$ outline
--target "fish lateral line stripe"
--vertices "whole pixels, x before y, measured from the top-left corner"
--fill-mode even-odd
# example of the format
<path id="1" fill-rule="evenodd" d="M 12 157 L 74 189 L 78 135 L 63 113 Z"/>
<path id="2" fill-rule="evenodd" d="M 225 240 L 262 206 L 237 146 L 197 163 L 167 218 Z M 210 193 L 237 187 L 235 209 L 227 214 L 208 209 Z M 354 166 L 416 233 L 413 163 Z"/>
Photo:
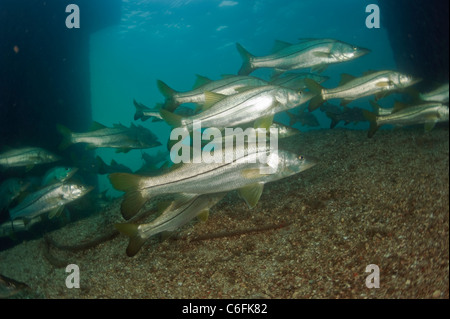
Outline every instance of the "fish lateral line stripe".
<path id="1" fill-rule="evenodd" d="M 225 113 L 229 112 L 245 103 L 259 94 L 260 94 L 267 91 L 264 91 L 260 92 L 255 92 L 255 93 L 239 103 L 229 108 L 223 110 L 217 113 L 211 114 L 201 119 L 201 121 L 205 121 L 211 118 L 219 115 L 223 115 Z M 273 89 L 268 90 L 269 91 Z M 193 119 L 192 122 L 194 121 Z"/>

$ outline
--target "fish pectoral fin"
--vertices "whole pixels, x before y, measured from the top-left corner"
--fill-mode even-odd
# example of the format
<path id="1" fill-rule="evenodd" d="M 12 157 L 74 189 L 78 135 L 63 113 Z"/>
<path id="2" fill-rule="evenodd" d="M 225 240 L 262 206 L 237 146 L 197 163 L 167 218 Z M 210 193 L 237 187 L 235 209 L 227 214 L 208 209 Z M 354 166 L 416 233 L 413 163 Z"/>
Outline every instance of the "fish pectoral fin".
<path id="1" fill-rule="evenodd" d="M 196 82 L 194 84 L 193 89 L 195 89 L 207 84 L 211 82 L 212 82 L 212 80 L 204 76 L 203 76 L 196 74 Z"/>
<path id="2" fill-rule="evenodd" d="M 205 103 L 203 106 L 203 110 L 207 110 L 208 109 L 213 105 L 218 102 L 222 100 L 226 95 L 221 94 L 208 91 L 206 91 L 204 92 L 205 98 Z"/>
<path id="3" fill-rule="evenodd" d="M 312 72 L 321 73 L 327 68 L 327 64 L 322 64 L 318 65 L 311 67 L 311 70 Z"/>
<path id="4" fill-rule="evenodd" d="M 267 130 L 269 130 L 271 125 L 273 124 L 273 115 L 269 115 L 258 119 L 254 122 L 254 127 L 255 129 L 259 128 L 263 128 Z"/>
<path id="5" fill-rule="evenodd" d="M 59 217 L 63 211 L 64 209 L 64 205 L 62 206 L 57 207 L 49 212 L 48 217 L 50 219 L 54 218 L 55 217 Z"/>
<path id="6" fill-rule="evenodd" d="M 28 172 L 36 165 L 32 164 L 28 164 L 30 165 L 26 165 L 26 172 Z"/>
<path id="7" fill-rule="evenodd" d="M 264 183 L 256 183 L 244 187 L 239 189 L 238 192 L 239 196 L 244 199 L 248 206 L 251 208 L 255 207 L 259 200 L 261 196 L 264 187 Z"/>
<path id="8" fill-rule="evenodd" d="M 205 222 L 208 220 L 209 216 L 209 209 L 205 209 L 201 211 L 200 211 L 197 216 L 197 217 L 200 221 Z"/>
<path id="9" fill-rule="evenodd" d="M 438 121 L 428 121 L 430 122 L 426 122 L 424 125 L 424 128 L 426 132 L 428 132 L 432 130 L 437 122 Z"/>

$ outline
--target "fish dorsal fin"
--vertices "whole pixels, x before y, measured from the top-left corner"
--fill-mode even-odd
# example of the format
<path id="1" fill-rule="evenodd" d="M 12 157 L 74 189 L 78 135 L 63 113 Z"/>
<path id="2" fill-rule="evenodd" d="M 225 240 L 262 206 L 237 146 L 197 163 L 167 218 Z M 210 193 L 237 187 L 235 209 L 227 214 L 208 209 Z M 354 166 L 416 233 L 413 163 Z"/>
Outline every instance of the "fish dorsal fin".
<path id="1" fill-rule="evenodd" d="M 222 74 L 221 77 L 223 79 L 227 79 L 232 78 L 237 76 L 238 75 L 228 74 Z"/>
<path id="2" fill-rule="evenodd" d="M 197 216 L 199 220 L 203 221 L 201 222 L 206 222 L 208 220 L 209 216 L 209 209 L 203 209 L 203 210 L 199 212 Z"/>
<path id="3" fill-rule="evenodd" d="M 254 122 L 254 127 L 255 129 L 260 128 L 265 128 L 263 129 L 269 130 L 273 122 L 273 115 L 269 115 L 258 119 Z"/>
<path id="4" fill-rule="evenodd" d="M 112 125 L 114 126 L 112 127 L 117 128 L 127 128 L 125 126 L 119 123 L 116 123 Z"/>
<path id="5" fill-rule="evenodd" d="M 392 112 L 393 113 L 400 111 L 408 107 L 408 105 L 404 103 L 399 101 L 395 101 L 394 106 Z"/>
<path id="6" fill-rule="evenodd" d="M 314 41 L 319 39 L 316 38 L 299 38 L 298 40 L 301 42 Z"/>
<path id="7" fill-rule="evenodd" d="M 196 80 L 194 84 L 193 89 L 196 89 L 202 86 L 211 82 L 212 82 L 212 80 L 204 76 L 203 76 L 196 74 Z"/>
<path id="8" fill-rule="evenodd" d="M 279 40 L 275 40 L 274 43 L 274 45 L 272 49 L 272 53 L 274 53 L 286 48 L 293 45 L 292 43 L 287 42 Z"/>
<path id="9" fill-rule="evenodd" d="M 368 70 L 364 72 L 363 71 L 363 76 L 367 76 L 375 73 L 379 71 L 373 70 Z"/>
<path id="10" fill-rule="evenodd" d="M 240 197 L 244 199 L 249 207 L 250 208 L 251 208 L 255 207 L 259 200 L 261 196 L 264 187 L 264 183 L 256 183 L 244 187 L 239 189 L 238 192 Z"/>
<path id="11" fill-rule="evenodd" d="M 339 85 L 340 86 L 341 86 L 355 79 L 355 76 L 345 73 L 344 73 L 342 74 L 341 75 L 341 79 Z"/>
<path id="12" fill-rule="evenodd" d="M 203 106 L 203 111 L 210 108 L 213 105 L 220 101 L 226 97 L 226 95 L 221 94 L 208 91 L 206 91 L 205 93 L 204 91 L 205 97 L 205 103 Z"/>
<path id="13" fill-rule="evenodd" d="M 95 121 L 94 121 L 91 126 L 89 130 L 90 131 L 94 131 L 107 128 L 106 126 Z"/>

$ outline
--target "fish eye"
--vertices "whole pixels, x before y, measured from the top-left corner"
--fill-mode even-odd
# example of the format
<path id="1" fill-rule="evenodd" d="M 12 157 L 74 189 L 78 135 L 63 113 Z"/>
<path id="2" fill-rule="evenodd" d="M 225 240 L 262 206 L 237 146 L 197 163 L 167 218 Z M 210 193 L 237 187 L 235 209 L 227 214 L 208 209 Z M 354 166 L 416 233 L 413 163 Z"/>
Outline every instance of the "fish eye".
<path id="1" fill-rule="evenodd" d="M 301 155 L 298 157 L 299 160 L 303 160 L 304 158 L 305 157 Z"/>

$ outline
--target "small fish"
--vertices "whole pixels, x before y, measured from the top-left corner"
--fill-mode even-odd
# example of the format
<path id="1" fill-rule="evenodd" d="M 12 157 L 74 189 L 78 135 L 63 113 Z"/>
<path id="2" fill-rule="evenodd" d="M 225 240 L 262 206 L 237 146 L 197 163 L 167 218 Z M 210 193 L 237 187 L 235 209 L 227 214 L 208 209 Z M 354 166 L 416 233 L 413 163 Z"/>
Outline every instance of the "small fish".
<path id="1" fill-rule="evenodd" d="M 398 107 L 394 106 L 394 109 L 399 109 L 399 111 L 393 111 L 390 115 L 378 116 L 367 110 L 363 110 L 364 115 L 370 123 L 368 135 L 369 138 L 373 136 L 380 126 L 387 124 L 402 126 L 418 124 L 425 124 L 425 131 L 431 131 L 437 122 L 449 121 L 449 110 L 448 106 L 437 102 L 431 102 L 422 104 L 404 107 Z M 397 105 L 400 102 L 396 102 Z"/>
<path id="2" fill-rule="evenodd" d="M 29 286 L 24 283 L 15 280 L 7 277 L 0 274 L 0 299 L 5 299 L 13 296 L 25 290 L 29 289 Z"/>
<path id="3" fill-rule="evenodd" d="M 9 210 L 11 220 L 14 220 L 18 218 L 22 218 L 31 219 L 46 212 L 50 212 L 49 217 L 50 218 L 61 213 L 67 203 L 71 202 L 83 196 L 93 189 L 93 187 L 88 187 L 72 183 L 56 183 L 47 186 L 35 192 L 28 195 L 16 206 Z"/>
<path id="4" fill-rule="evenodd" d="M 325 101 L 336 98 L 337 99 L 342 99 L 341 105 L 345 105 L 356 99 L 375 94 L 376 98 L 380 98 L 393 91 L 403 89 L 412 85 L 420 81 L 420 79 L 416 79 L 411 76 L 394 71 L 386 70 L 388 71 L 371 72 L 367 72 L 361 77 L 356 78 L 347 74 L 343 74 L 340 84 L 338 87 L 331 89 L 324 88 L 310 79 L 305 79 L 307 86 L 316 96 L 310 100 L 309 108 L 310 112 L 316 109 Z"/>
<path id="5" fill-rule="evenodd" d="M 116 124 L 111 128 L 109 128 L 95 121 L 90 131 L 85 133 L 76 133 L 72 132 L 67 128 L 61 125 L 58 125 L 58 129 L 63 136 L 64 139 L 60 146 L 60 149 L 64 149 L 72 144 L 79 143 L 88 143 L 87 149 L 91 149 L 104 147 L 117 148 L 116 152 L 122 152 L 126 153 L 133 149 L 140 149 L 160 146 L 161 144 L 157 139 L 156 135 L 149 130 L 141 126 L 137 126 L 132 123 L 130 129 L 120 124 Z"/>
<path id="6" fill-rule="evenodd" d="M 134 100 L 134 104 L 136 108 L 136 112 L 134 117 L 134 121 L 140 119 L 144 121 L 151 118 L 152 122 L 163 121 L 163 120 L 160 114 L 160 111 L 162 107 L 162 104 L 157 104 L 156 108 L 151 109 L 141 103 L 139 103 Z M 193 108 L 187 107 L 179 106 L 175 109 L 174 113 L 179 115 L 186 116 L 192 116 L 197 112 Z"/>
<path id="7" fill-rule="evenodd" d="M 184 204 L 178 207 L 177 206 L 175 201 L 170 203 L 170 205 L 161 213 L 162 214 L 150 223 L 138 225 L 131 223 L 119 223 L 114 226 L 124 234 L 130 237 L 130 240 L 126 252 L 129 257 L 135 256 L 147 239 L 159 233 L 166 232 L 172 232 L 184 225 L 197 216 L 201 215 L 203 219 L 206 219 L 209 214 L 209 209 L 222 199 L 227 194 L 224 192 L 220 193 L 202 195 L 191 198 Z"/>
<path id="8" fill-rule="evenodd" d="M 419 94 L 420 99 L 424 101 L 430 101 L 444 103 L 448 103 L 449 101 L 449 83 L 447 83 L 440 86 L 434 90 L 424 93 Z"/>
<path id="9" fill-rule="evenodd" d="M 290 152 L 279 150 L 275 152 L 269 147 L 260 147 L 250 144 L 241 153 L 239 148 L 233 148 L 233 160 L 226 159 L 231 155 L 224 151 L 222 153 L 222 160 L 217 163 L 206 163 L 202 161 L 201 154 L 195 155 L 190 163 L 180 164 L 166 173 L 151 177 L 119 173 L 109 175 L 110 181 L 114 188 L 126 192 L 121 207 L 122 216 L 127 220 L 134 216 L 147 201 L 156 196 L 164 194 L 206 194 L 239 189 L 241 197 L 245 199 L 249 207 L 254 207 L 258 201 L 263 189 L 264 183 L 276 180 L 298 173 L 315 165 L 315 160 L 298 156 Z M 271 169 L 276 171 L 270 174 L 260 174 L 263 169 Z M 261 155 L 267 158 L 266 162 L 257 160 Z"/>
<path id="10" fill-rule="evenodd" d="M 340 121 L 344 121 L 344 126 L 352 123 L 364 122 L 368 120 L 364 117 L 363 109 L 356 107 L 348 108 L 350 107 L 344 107 L 344 109 L 335 105 L 334 105 L 328 103 L 320 107 L 321 111 L 325 112 L 326 116 L 331 119 L 330 129 L 334 128 Z"/>
<path id="11" fill-rule="evenodd" d="M 0 212 L 8 208 L 14 201 L 17 198 L 31 185 L 31 183 L 18 178 L 11 178 L 4 181 L 0 186 Z"/>
<path id="12" fill-rule="evenodd" d="M 63 182 L 69 179 L 77 172 L 78 168 L 72 167 L 55 167 L 53 168 L 48 170 L 42 179 L 41 184 L 43 186 L 49 185 L 53 183 L 62 182 Z"/>
<path id="13" fill-rule="evenodd" d="M 303 126 L 313 127 L 317 127 L 320 126 L 320 125 L 315 115 L 309 112 L 308 112 L 303 111 L 298 114 L 294 114 L 289 112 L 286 112 L 290 119 L 289 125 L 292 127 L 294 125 L 298 122 Z"/>
<path id="14" fill-rule="evenodd" d="M 298 89 L 303 89 L 307 88 L 305 81 L 306 77 L 307 78 L 311 79 L 320 84 L 324 82 L 329 79 L 329 77 L 312 73 L 285 73 L 284 75 L 276 78 L 269 82 L 272 85 L 276 85 L 285 87 L 290 88 L 295 90 Z"/>
<path id="15" fill-rule="evenodd" d="M 311 68 L 311 72 L 322 72 L 329 64 L 347 61 L 360 57 L 370 52 L 368 49 L 362 48 L 333 39 L 304 39 L 298 44 L 293 44 L 281 41 L 276 41 L 274 53 L 266 56 L 258 57 L 251 54 L 238 43 L 236 45 L 239 53 L 243 60 L 243 64 L 238 74 L 243 75 L 247 75 L 259 68 L 274 68 L 276 75 L 288 71 L 298 69 Z"/>
<path id="16" fill-rule="evenodd" d="M 132 170 L 128 167 L 124 165 L 119 163 L 113 159 L 111 161 L 110 165 L 107 164 L 102 160 L 100 156 L 96 156 L 95 161 L 98 163 L 96 164 L 97 170 L 97 174 L 103 175 L 105 174 L 109 174 L 117 172 L 132 173 Z"/>
<path id="17" fill-rule="evenodd" d="M 312 94 L 281 87 L 268 85 L 250 89 L 230 96 L 226 96 L 210 92 L 205 92 L 206 98 L 205 110 L 199 114 L 189 117 L 184 118 L 162 109 L 161 116 L 165 119 L 167 123 L 173 127 L 184 127 L 189 131 L 193 131 L 193 125 L 194 121 L 201 121 L 202 127 L 214 127 L 220 129 L 228 127 L 234 127 L 261 119 L 268 119 L 269 124 L 266 128 L 272 123 L 273 115 L 279 112 L 287 110 L 298 106 L 310 100 L 313 95 Z"/>
<path id="18" fill-rule="evenodd" d="M 179 105 L 185 103 L 196 103 L 201 105 L 205 103 L 205 92 L 211 92 L 224 95 L 232 95 L 238 93 L 240 89 L 244 88 L 261 86 L 269 84 L 265 81 L 255 77 L 238 75 L 223 75 L 222 79 L 214 81 L 202 76 L 197 75 L 197 80 L 193 90 L 185 92 L 179 92 L 174 90 L 162 81 L 157 80 L 157 85 L 160 91 L 166 99 L 163 108 L 169 111 L 173 111 Z"/>
<path id="19" fill-rule="evenodd" d="M 26 166 L 27 170 L 29 170 L 34 167 L 34 165 L 49 163 L 58 161 L 62 158 L 46 150 L 39 147 L 25 147 L 22 148 L 10 150 L 0 154 L 0 166 L 7 167 L 5 168 Z"/>

